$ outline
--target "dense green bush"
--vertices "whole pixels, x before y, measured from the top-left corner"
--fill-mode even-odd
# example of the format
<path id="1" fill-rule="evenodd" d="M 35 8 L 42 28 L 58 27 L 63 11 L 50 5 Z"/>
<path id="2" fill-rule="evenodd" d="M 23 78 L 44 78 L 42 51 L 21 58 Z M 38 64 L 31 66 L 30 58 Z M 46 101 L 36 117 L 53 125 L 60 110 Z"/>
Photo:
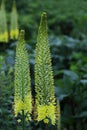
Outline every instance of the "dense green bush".
<path id="1" fill-rule="evenodd" d="M 78 130 L 87 129 L 86 120 L 87 122 L 87 109 L 86 111 L 87 105 L 87 83 L 87 60 L 86 56 L 87 56 L 86 42 L 85 40 L 81 41 L 70 37 L 61 36 L 63 37 L 55 38 L 56 39 L 52 41 L 51 47 L 52 45 L 52 53 L 54 70 L 55 80 L 55 88 L 56 94 L 58 98 L 61 102 L 62 118 L 62 126 L 63 126 L 70 130 Z"/>
<path id="2" fill-rule="evenodd" d="M 85 39 L 81 41 L 77 39 L 72 39 L 74 38 L 63 36 L 59 36 L 61 37 L 50 37 L 51 49 L 53 65 L 55 82 L 55 87 L 56 97 L 60 100 L 61 106 L 61 113 L 62 117 L 61 118 L 62 128 L 67 128 L 67 130 L 82 130 L 82 129 L 86 130 L 87 128 L 87 123 L 86 125 L 87 117 L 87 109 L 86 111 L 87 105 L 87 62 L 86 58 L 87 54 L 86 43 L 87 40 Z M 14 54 L 13 47 L 15 47 L 15 46 L 14 42 L 6 52 L 6 57 L 0 56 L 0 60 L 3 65 L 3 67 L 2 68 L 0 64 L 0 91 L 1 89 L 0 102 L 1 105 L 0 110 L 0 122 L 1 126 L 0 127 L 4 129 L 9 128 L 14 129 L 13 126 L 18 123 L 14 121 L 14 116 L 12 108 L 13 96 L 13 81 L 12 83 L 13 78 L 13 74 Z M 34 63 L 35 55 L 34 51 L 31 46 L 27 44 L 27 48 L 30 54 L 30 62 L 32 82 L 32 91 L 34 96 L 34 87 L 33 89 L 34 84 L 33 71 L 35 70 L 33 69 Z M 31 130 L 35 128 L 35 129 L 38 129 L 44 126 L 38 126 L 40 125 L 32 121 L 31 126 Z M 8 123 L 5 126 L 4 123 Z"/>
<path id="3" fill-rule="evenodd" d="M 12 77 L 13 70 L 12 66 L 8 63 L 9 59 L 10 58 L 13 56 L 9 57 L 7 57 L 9 58 L 5 60 L 5 56 L 4 58 L 1 54 L 0 56 L 0 64 L 1 62 L 0 69 L 0 130 L 4 129 L 3 130 L 9 129 L 10 130 L 11 130 L 11 129 L 14 125 L 15 128 L 15 123 L 13 111 L 12 107 L 13 97 L 13 81 L 12 83 L 13 79 L 13 75 Z"/>

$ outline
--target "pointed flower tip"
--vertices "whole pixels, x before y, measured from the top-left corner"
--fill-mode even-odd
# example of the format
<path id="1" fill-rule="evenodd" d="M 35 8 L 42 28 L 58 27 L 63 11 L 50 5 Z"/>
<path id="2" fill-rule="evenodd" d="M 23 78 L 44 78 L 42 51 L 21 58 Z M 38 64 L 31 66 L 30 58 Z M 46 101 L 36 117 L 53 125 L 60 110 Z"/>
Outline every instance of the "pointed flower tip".
<path id="1" fill-rule="evenodd" d="M 25 31 L 23 30 L 21 30 L 19 34 L 19 40 L 23 40 L 24 39 Z"/>
<path id="2" fill-rule="evenodd" d="M 41 21 L 40 25 L 41 27 L 45 27 L 46 25 L 47 20 L 47 16 L 46 12 L 43 12 L 41 16 Z"/>
<path id="3" fill-rule="evenodd" d="M 25 33 L 25 31 L 23 30 L 20 31 L 20 36 L 24 37 Z"/>
<path id="4" fill-rule="evenodd" d="M 20 33 L 23 34 L 26 32 L 24 30 L 20 30 Z"/>
<path id="5" fill-rule="evenodd" d="M 44 12 L 42 14 L 42 20 L 45 20 L 47 16 L 47 14 L 48 13 Z"/>
<path id="6" fill-rule="evenodd" d="M 46 17 L 47 15 L 46 11 L 45 13 L 44 11 L 42 14 L 43 17 Z"/>

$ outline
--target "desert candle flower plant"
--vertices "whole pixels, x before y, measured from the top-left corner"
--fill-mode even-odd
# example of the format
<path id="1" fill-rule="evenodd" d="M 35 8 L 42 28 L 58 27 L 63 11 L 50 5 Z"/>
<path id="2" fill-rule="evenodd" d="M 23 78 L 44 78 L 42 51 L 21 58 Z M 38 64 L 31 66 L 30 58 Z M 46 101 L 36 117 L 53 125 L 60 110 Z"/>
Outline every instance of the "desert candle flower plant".
<path id="1" fill-rule="evenodd" d="M 42 15 L 39 29 L 38 34 L 36 47 L 36 51 L 35 68 L 35 83 L 36 99 L 36 108 L 37 120 L 39 121 L 43 121 L 45 123 L 49 123 L 49 122 L 53 125 L 55 125 L 56 121 L 56 113 L 55 115 L 56 109 L 55 97 L 54 90 L 54 83 L 52 67 L 51 59 L 50 48 L 48 40 L 47 25 L 47 16 L 45 12 Z"/>
<path id="2" fill-rule="evenodd" d="M 30 76 L 29 63 L 29 59 L 28 54 L 27 52 L 25 43 L 24 38 L 24 32 L 22 29 L 20 32 L 18 43 L 16 48 L 16 52 L 15 67 L 15 76 L 14 85 L 15 89 L 14 102 L 14 106 L 15 116 L 19 116 L 17 115 L 19 114 L 26 117 L 25 120 L 31 120 L 30 115 L 31 117 L 32 107 L 32 100 L 30 84 Z"/>
<path id="3" fill-rule="evenodd" d="M 7 22 L 6 17 L 5 4 L 4 0 L 3 0 L 1 4 L 0 13 L 0 42 L 2 42 L 7 43 L 8 41 L 8 35 Z M 4 26 L 3 27 L 3 25 L 4 25 Z"/>
<path id="4" fill-rule="evenodd" d="M 18 16 L 17 12 L 16 3 L 17 2 L 13 1 L 13 4 L 11 16 L 11 20 L 10 33 L 10 39 L 15 40 L 19 39 L 18 38 L 19 33 L 18 22 Z"/>

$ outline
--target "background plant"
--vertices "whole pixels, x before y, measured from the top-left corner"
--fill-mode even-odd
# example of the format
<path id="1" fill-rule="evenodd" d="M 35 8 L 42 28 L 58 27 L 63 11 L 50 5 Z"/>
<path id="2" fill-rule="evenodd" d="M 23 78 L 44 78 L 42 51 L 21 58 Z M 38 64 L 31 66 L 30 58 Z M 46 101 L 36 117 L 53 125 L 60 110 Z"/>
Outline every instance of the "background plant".
<path id="1" fill-rule="evenodd" d="M 18 38 L 19 33 L 18 20 L 18 16 L 16 7 L 16 3 L 17 2 L 13 1 L 13 5 L 12 10 L 11 17 L 10 30 L 10 39 L 17 40 Z"/>
<path id="2" fill-rule="evenodd" d="M 0 12 L 0 42 L 6 42 L 7 44 L 8 40 L 8 35 L 7 22 L 6 17 L 5 4 L 3 0 L 1 5 Z M 4 25 L 4 26 L 3 27 L 3 25 Z"/>

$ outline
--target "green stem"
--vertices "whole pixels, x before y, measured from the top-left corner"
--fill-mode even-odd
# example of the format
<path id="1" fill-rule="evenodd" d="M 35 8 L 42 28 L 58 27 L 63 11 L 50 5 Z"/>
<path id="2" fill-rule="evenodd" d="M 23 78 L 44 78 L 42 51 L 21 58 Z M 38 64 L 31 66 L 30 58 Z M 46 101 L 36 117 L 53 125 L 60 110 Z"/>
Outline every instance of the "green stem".
<path id="1" fill-rule="evenodd" d="M 61 130 L 61 118 L 60 109 L 60 105 L 59 101 L 57 101 L 57 105 L 58 117 L 58 130 Z"/>
<path id="2" fill-rule="evenodd" d="M 23 130 L 25 130 L 25 121 L 24 110 L 22 110 L 22 126 Z"/>
<path id="3" fill-rule="evenodd" d="M 49 130 L 48 125 L 47 123 L 46 126 L 46 130 Z"/>

